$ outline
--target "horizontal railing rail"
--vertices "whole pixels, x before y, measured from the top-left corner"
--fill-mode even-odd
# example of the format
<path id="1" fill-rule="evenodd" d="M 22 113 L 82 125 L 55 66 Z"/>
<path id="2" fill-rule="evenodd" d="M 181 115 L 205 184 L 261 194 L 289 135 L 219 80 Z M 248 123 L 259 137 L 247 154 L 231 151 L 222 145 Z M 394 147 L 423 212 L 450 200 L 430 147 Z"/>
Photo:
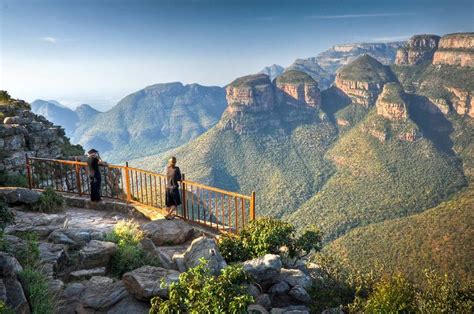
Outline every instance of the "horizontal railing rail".
<path id="1" fill-rule="evenodd" d="M 241 194 L 205 185 L 194 181 L 186 180 L 183 173 L 180 189 L 182 205 L 177 208 L 176 215 L 182 218 L 214 229 L 220 232 L 235 232 L 242 228 L 251 220 L 255 219 L 255 191 L 248 195 Z M 127 162 L 125 166 L 119 165 L 101 164 L 99 168 L 102 176 L 101 192 L 102 197 L 120 200 L 130 203 L 137 203 L 161 210 L 165 209 L 166 181 L 165 175 L 133 167 L 129 167 Z M 90 184 L 87 163 L 77 160 L 63 160 L 33 157 L 26 156 L 26 165 L 29 188 L 42 189 L 51 188 L 57 191 L 82 195 L 90 194 Z"/>

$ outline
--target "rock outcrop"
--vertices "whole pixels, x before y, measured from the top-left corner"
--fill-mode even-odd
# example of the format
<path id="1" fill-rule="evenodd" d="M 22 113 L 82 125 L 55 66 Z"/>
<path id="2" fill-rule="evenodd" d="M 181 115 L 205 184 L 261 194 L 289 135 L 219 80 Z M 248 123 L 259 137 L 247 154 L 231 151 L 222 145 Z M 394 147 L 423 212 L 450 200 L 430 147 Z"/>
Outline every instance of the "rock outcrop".
<path id="1" fill-rule="evenodd" d="M 451 99 L 454 108 L 459 115 L 467 115 L 472 118 L 474 118 L 474 103 L 473 92 L 469 91 L 465 91 L 461 89 L 453 87 L 446 87 L 451 92 L 453 96 Z"/>
<path id="2" fill-rule="evenodd" d="M 398 65 L 415 65 L 420 64 L 426 62 L 431 62 L 438 46 L 440 40 L 440 36 L 434 35 L 422 34 L 424 35 L 416 35 L 410 38 L 405 47 L 398 49 L 395 62 Z"/>
<path id="3" fill-rule="evenodd" d="M 403 141 L 408 141 L 412 142 L 422 137 L 422 135 L 417 126 L 410 118 L 406 97 L 401 86 L 397 83 L 387 83 L 384 87 L 382 92 L 378 98 L 376 104 L 376 113 L 368 118 L 364 123 L 362 130 L 384 143 L 385 141 L 391 139 L 397 139 Z"/>
<path id="4" fill-rule="evenodd" d="M 341 68 L 336 75 L 335 85 L 351 99 L 353 103 L 359 104 L 366 107 L 370 107 L 374 105 L 377 98 L 385 83 L 389 82 L 394 80 L 393 75 L 388 67 L 385 66 L 373 58 L 367 55 L 365 55 L 358 58 L 349 64 Z"/>
<path id="5" fill-rule="evenodd" d="M 295 106 L 308 106 L 316 108 L 319 108 L 321 104 L 321 97 L 317 82 L 304 72 L 291 70 L 284 73 L 276 79 L 275 83 L 278 91 L 277 95 L 279 103 L 286 103 Z"/>
<path id="6" fill-rule="evenodd" d="M 69 139 L 65 137 L 65 133 L 63 128 L 54 125 L 42 116 L 39 116 L 31 112 L 29 104 L 21 100 L 17 100 L 5 98 L 0 101 L 0 148 L 1 152 L 0 165 L 0 171 L 12 174 L 25 172 L 25 154 L 36 157 L 59 158 L 65 156 L 66 149 L 72 147 L 69 142 Z M 82 148 L 75 147 L 78 152 L 83 152 Z"/>
<path id="7" fill-rule="evenodd" d="M 287 71 L 272 83 L 267 75 L 261 74 L 251 75 L 239 78 L 227 86 L 227 98 L 228 106 L 217 126 L 220 129 L 231 129 L 240 134 L 245 133 L 254 133 L 263 129 L 281 129 L 294 122 L 303 123 L 309 119 L 316 116 L 315 109 L 319 108 L 321 101 L 319 90 L 316 82 L 307 74 L 297 71 Z"/>
<path id="8" fill-rule="evenodd" d="M 179 271 L 170 270 L 159 267 L 148 266 L 144 266 L 129 272 L 125 273 L 122 278 L 124 285 L 128 292 L 136 298 L 144 301 L 149 300 L 153 297 L 158 296 L 162 298 L 168 298 L 168 285 L 179 280 Z M 165 285 L 163 287 L 161 282 L 164 281 Z"/>
<path id="9" fill-rule="evenodd" d="M 378 99 L 376 105 L 377 114 L 381 116 L 390 120 L 402 120 L 407 119 L 408 115 L 408 111 L 406 102 L 403 98 L 403 92 L 400 86 L 396 83 L 389 83 L 384 86 L 383 90 Z"/>
<path id="10" fill-rule="evenodd" d="M 443 36 L 439 42 L 438 49 L 434 54 L 433 61 L 433 65 L 451 65 L 465 67 L 474 67 L 474 33 L 457 33 Z"/>
<path id="11" fill-rule="evenodd" d="M 147 223 L 140 228 L 143 230 L 146 237 L 152 240 L 155 245 L 164 245 L 181 244 L 187 241 L 192 237 L 194 230 L 190 225 L 181 220 L 168 220 L 160 219 Z"/>

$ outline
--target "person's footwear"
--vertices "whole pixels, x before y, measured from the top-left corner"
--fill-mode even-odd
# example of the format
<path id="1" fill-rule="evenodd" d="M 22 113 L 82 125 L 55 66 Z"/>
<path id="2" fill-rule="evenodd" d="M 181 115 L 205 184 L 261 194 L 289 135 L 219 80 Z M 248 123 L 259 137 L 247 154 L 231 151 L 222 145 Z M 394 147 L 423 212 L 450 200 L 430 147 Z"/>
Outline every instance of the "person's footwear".
<path id="1" fill-rule="evenodd" d="M 174 218 L 169 214 L 168 213 L 165 217 L 166 220 L 171 220 Z"/>

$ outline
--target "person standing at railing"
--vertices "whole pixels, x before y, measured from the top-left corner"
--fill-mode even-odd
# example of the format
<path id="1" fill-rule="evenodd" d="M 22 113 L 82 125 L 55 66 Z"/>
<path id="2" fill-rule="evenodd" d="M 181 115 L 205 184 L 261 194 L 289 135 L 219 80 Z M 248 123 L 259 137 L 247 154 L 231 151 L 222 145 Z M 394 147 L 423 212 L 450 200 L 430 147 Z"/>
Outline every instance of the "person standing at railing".
<path id="1" fill-rule="evenodd" d="M 90 183 L 90 198 L 92 202 L 97 202 L 101 201 L 101 175 L 99 167 L 99 164 L 103 163 L 101 159 L 98 151 L 94 149 L 88 150 L 88 156 L 87 160 L 88 168 Z"/>
<path id="2" fill-rule="evenodd" d="M 176 157 L 171 157 L 168 162 L 168 164 L 165 168 L 166 180 L 166 186 L 165 201 L 167 212 L 166 219 L 173 219 L 174 217 L 173 213 L 181 203 L 181 200 L 179 190 L 179 182 L 182 181 L 180 169 L 176 165 L 176 161 L 177 163 Z"/>

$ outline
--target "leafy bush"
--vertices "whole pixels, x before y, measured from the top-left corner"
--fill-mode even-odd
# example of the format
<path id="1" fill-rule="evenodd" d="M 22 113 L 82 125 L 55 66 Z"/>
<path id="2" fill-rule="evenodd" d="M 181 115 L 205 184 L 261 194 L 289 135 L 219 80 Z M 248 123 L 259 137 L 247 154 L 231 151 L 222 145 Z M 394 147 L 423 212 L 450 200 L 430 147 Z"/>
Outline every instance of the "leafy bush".
<path id="1" fill-rule="evenodd" d="M 189 313 L 246 313 L 247 306 L 254 302 L 253 297 L 247 294 L 247 287 L 243 284 L 249 280 L 241 266 L 232 265 L 224 268 L 219 276 L 212 275 L 207 267 L 207 262 L 201 258 L 201 264 L 188 270 L 187 272 L 180 274 L 178 282 L 172 283 L 169 287 L 169 300 L 164 300 L 158 297 L 152 298 L 150 314 L 165 313 L 178 313 L 182 312 Z"/>
<path id="2" fill-rule="evenodd" d="M 31 308 L 31 312 L 34 313 L 43 314 L 54 313 L 54 298 L 49 290 L 48 285 L 48 281 L 45 275 L 43 274 L 35 268 L 30 267 L 26 267 L 19 275 L 29 303 Z"/>
<path id="3" fill-rule="evenodd" d="M 56 192 L 51 188 L 46 188 L 42 193 L 38 201 L 30 206 L 31 210 L 37 211 L 45 213 L 55 213 L 63 211 L 65 204 L 65 198 Z"/>
<path id="4" fill-rule="evenodd" d="M 374 290 L 367 300 L 363 309 L 365 313 L 394 313 L 413 312 L 415 308 L 414 303 L 414 299 L 415 293 L 412 285 L 404 278 L 400 275 L 396 275 L 390 278 L 384 279 L 378 283 L 377 283 Z"/>
<path id="5" fill-rule="evenodd" d="M 106 240 L 117 243 L 118 248 L 111 261 L 111 272 L 120 279 L 124 273 L 146 265 L 155 266 L 160 266 L 159 260 L 149 255 L 138 246 L 139 242 L 143 239 L 144 235 L 138 224 L 132 221 L 119 221 L 112 232 L 108 234 Z"/>
<path id="6" fill-rule="evenodd" d="M 0 103 L 9 103 L 11 99 L 11 97 L 8 92 L 4 90 L 0 90 Z"/>
<path id="7" fill-rule="evenodd" d="M 0 186 L 10 186 L 23 187 L 27 187 L 28 185 L 27 179 L 26 179 L 25 175 L 15 174 L 9 174 L 3 171 L 0 171 Z M 0 152 L 0 157 L 2 157 L 1 154 Z"/>
<path id="8" fill-rule="evenodd" d="M 224 258 L 229 262 L 234 262 L 246 260 L 246 259 L 259 257 L 269 253 L 276 254 L 282 254 L 285 247 L 289 257 L 294 257 L 303 255 L 315 250 L 320 250 L 321 234 L 317 228 L 313 226 L 307 227 L 301 236 L 297 237 L 294 226 L 289 223 L 280 220 L 267 217 L 262 217 L 250 222 L 247 226 L 244 227 L 238 235 L 223 235 L 219 241 L 219 249 Z"/>
<path id="9" fill-rule="evenodd" d="M 25 244 L 17 248 L 13 253 L 19 262 L 23 267 L 30 267 L 33 269 L 37 267 L 39 263 L 40 257 L 40 253 L 38 243 L 38 237 L 36 233 L 30 232 L 25 232 L 19 236 L 24 240 Z"/>
<path id="10" fill-rule="evenodd" d="M 463 286 L 458 282 L 446 274 L 443 276 L 437 275 L 433 270 L 425 270 L 424 274 L 426 282 L 421 291 L 416 296 L 416 301 L 419 311 L 425 313 L 472 313 L 474 310 L 474 287 L 472 282 L 470 286 Z"/>
<path id="11" fill-rule="evenodd" d="M 5 302 L 0 300 L 0 313 L 3 314 L 15 314 L 15 311 L 8 306 Z"/>

